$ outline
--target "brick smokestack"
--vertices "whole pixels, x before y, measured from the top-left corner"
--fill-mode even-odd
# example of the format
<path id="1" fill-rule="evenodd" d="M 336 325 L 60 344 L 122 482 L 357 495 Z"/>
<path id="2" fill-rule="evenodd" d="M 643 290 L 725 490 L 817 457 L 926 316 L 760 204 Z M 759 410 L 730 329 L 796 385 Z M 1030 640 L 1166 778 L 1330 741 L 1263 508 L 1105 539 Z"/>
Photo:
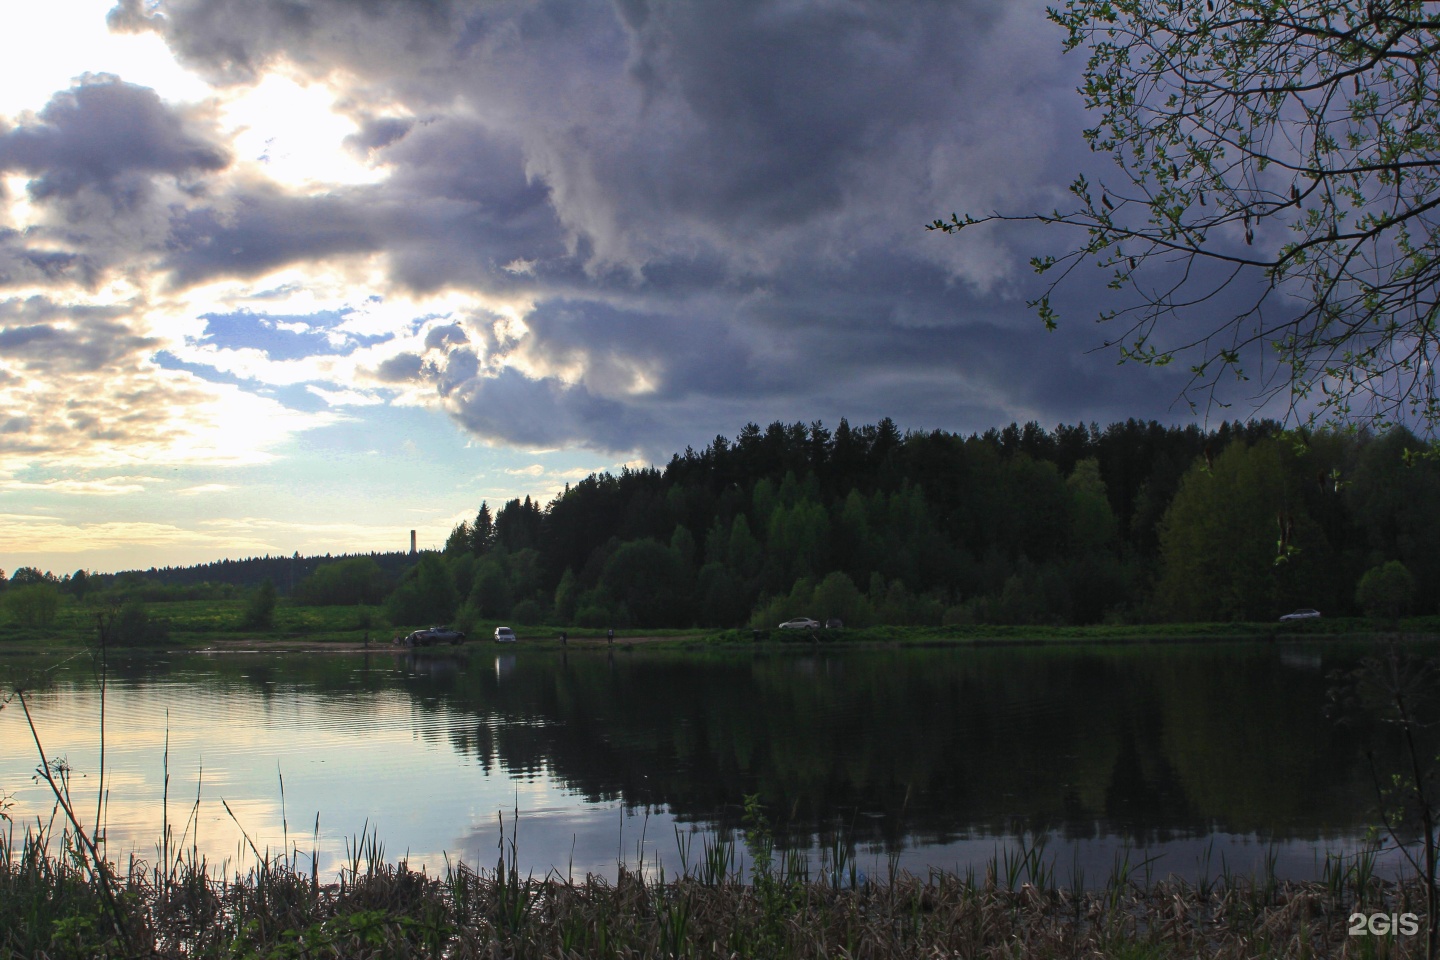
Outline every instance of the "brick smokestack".
<path id="1" fill-rule="evenodd" d="M 412 529 L 410 532 L 410 539 L 411 543 L 410 548 L 410 554 L 413 555 L 417 553 L 416 540 L 416 531 Z"/>

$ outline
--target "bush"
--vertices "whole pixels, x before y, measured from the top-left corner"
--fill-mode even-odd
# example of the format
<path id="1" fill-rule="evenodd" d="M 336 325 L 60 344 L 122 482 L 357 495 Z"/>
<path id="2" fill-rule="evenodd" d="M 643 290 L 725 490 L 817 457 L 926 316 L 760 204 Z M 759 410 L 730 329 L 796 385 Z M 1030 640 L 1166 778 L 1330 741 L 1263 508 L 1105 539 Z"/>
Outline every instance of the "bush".
<path id="1" fill-rule="evenodd" d="M 545 618 L 545 612 L 541 605 L 534 600 L 525 600 L 515 605 L 511 613 L 511 619 L 517 623 L 527 625 L 533 625 L 540 624 Z"/>
<path id="2" fill-rule="evenodd" d="M 575 616 L 576 626 L 588 628 L 599 628 L 611 625 L 612 619 L 610 611 L 605 607 L 591 605 L 580 607 Z"/>
<path id="3" fill-rule="evenodd" d="M 267 578 L 251 596 L 242 617 L 241 626 L 248 629 L 269 629 L 273 627 L 276 602 L 276 592 L 273 582 Z"/>
<path id="4" fill-rule="evenodd" d="M 12 586 L 4 593 L 4 608 L 11 619 L 22 626 L 31 627 L 48 627 L 54 620 L 59 608 L 61 597 L 59 589 L 52 583 L 41 581 L 15 587 L 12 579 Z"/>
<path id="5" fill-rule="evenodd" d="M 476 627 L 483 619 L 480 609 L 468 599 L 465 603 L 461 604 L 451 620 L 451 626 L 472 638 L 476 637 Z"/>
<path id="6" fill-rule="evenodd" d="M 138 645 L 161 642 L 168 638 L 168 622 L 151 617 L 143 603 L 137 599 L 132 599 L 124 604 L 115 615 L 110 626 L 110 639 L 115 643 L 121 645 Z"/>
<path id="7" fill-rule="evenodd" d="M 322 565 L 310 576 L 301 581 L 296 591 L 297 598 L 303 603 L 318 606 L 341 605 L 375 605 L 383 602 L 386 593 L 384 573 L 372 557 L 351 557 Z"/>
<path id="8" fill-rule="evenodd" d="M 1408 611 L 1414 592 L 1414 578 L 1406 567 L 1399 561 L 1393 560 L 1367 571 L 1361 578 L 1356 588 L 1356 602 L 1371 618 L 1397 620 Z"/>
<path id="9" fill-rule="evenodd" d="M 816 588 L 814 595 L 815 617 L 823 622 L 831 618 L 840 619 L 846 626 L 861 627 L 870 625 L 874 619 L 870 602 L 859 590 L 848 575 L 837 571 L 827 575 Z"/>
<path id="10" fill-rule="evenodd" d="M 455 614 L 459 601 L 451 576 L 438 554 L 426 553 L 406 574 L 401 583 L 386 601 L 386 617 L 394 626 L 448 623 Z"/>

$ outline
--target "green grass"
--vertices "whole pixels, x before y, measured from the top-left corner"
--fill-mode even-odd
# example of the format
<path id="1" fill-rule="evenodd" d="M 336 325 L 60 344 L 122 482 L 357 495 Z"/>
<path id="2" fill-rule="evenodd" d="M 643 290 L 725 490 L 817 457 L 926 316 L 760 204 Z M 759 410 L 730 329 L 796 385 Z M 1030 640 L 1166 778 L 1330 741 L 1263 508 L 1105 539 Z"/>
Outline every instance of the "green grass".
<path id="1" fill-rule="evenodd" d="M 1266 640 L 1340 637 L 1354 639 L 1395 635 L 1389 627 L 1361 618 L 1326 618 L 1293 623 L 1106 624 L 1086 626 L 1025 625 L 881 626 L 807 632 L 769 629 L 761 643 L 792 645 L 966 645 L 981 644 L 1183 642 L 1210 640 Z M 165 621 L 169 634 L 162 648 L 203 648 L 219 641 L 291 642 L 348 644 L 387 643 L 394 637 L 431 624 L 388 624 L 382 607 L 306 606 L 282 598 L 276 606 L 273 624 L 267 628 L 242 627 L 246 600 L 183 600 L 146 603 L 149 616 Z M 39 651 L 92 644 L 96 639 L 96 617 L 109 608 L 99 601 L 78 602 L 67 596 L 51 624 L 35 628 L 0 620 L 0 651 Z M 628 646 L 657 637 L 674 639 L 662 645 L 687 648 L 703 645 L 755 645 L 752 629 L 717 630 L 712 628 L 630 629 L 616 629 L 616 646 Z M 496 625 L 514 626 L 521 639 L 520 648 L 558 649 L 561 630 L 583 644 L 606 640 L 605 629 L 520 624 L 506 619 L 478 623 L 468 639 L 488 643 Z M 1440 637 L 1440 616 L 1402 620 L 1399 633 L 1409 637 Z"/>
<path id="2" fill-rule="evenodd" d="M 275 608 L 273 624 L 266 629 L 242 626 L 247 601 L 241 600 L 184 600 L 145 603 L 150 618 L 165 621 L 168 635 L 161 647 L 198 648 L 220 640 L 250 639 L 265 640 L 303 639 L 308 642 L 362 643 L 368 630 L 371 641 L 389 640 L 391 634 L 380 607 L 301 606 L 282 599 Z M 99 601 L 79 602 L 66 597 L 53 623 L 43 627 L 28 627 L 9 622 L 0 624 L 0 650 L 44 649 L 93 643 L 97 637 L 97 617 L 110 609 Z"/>
<path id="3" fill-rule="evenodd" d="M 877 643 L 911 645 L 1066 643 L 1185 642 L 1207 640 L 1281 640 L 1341 637 L 1352 639 L 1394 635 L 1363 618 L 1333 618 L 1295 623 L 1258 622 L 1062 625 L 873 626 L 809 632 L 770 629 L 762 642 L 796 644 Z M 1440 618 L 1428 617 L 1403 620 L 1400 631 L 1407 636 L 1440 636 Z M 716 639 L 732 642 L 754 642 L 753 630 L 744 629 L 711 633 Z"/>

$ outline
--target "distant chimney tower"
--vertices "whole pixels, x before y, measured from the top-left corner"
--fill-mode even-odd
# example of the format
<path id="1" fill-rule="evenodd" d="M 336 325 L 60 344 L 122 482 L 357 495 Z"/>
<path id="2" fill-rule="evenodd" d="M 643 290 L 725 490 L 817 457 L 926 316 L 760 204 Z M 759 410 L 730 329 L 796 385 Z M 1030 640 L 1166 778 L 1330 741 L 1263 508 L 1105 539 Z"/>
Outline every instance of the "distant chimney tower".
<path id="1" fill-rule="evenodd" d="M 416 532 L 413 528 L 410 532 L 410 539 L 411 543 L 410 548 L 410 554 L 413 555 L 417 553 L 416 542 Z"/>

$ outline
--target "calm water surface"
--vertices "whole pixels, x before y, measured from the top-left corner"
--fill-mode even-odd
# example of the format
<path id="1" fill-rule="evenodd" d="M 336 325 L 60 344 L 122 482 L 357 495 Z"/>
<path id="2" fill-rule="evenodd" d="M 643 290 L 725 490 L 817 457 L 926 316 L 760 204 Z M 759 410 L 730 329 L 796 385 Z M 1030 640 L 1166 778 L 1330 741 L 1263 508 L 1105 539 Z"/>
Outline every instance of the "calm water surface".
<path id="1" fill-rule="evenodd" d="M 249 863 L 241 829 L 260 850 L 317 850 L 321 873 L 334 872 L 356 834 L 375 829 L 389 858 L 440 866 L 446 856 L 489 867 L 496 860 L 502 814 L 508 834 L 516 811 L 522 868 L 614 875 L 617 863 L 680 866 L 676 832 L 712 837 L 739 829 L 746 795 L 759 794 L 782 844 L 811 852 L 850 844 L 863 871 L 978 868 L 1021 835 L 1042 836 L 1063 875 L 1075 864 L 1103 879 L 1117 854 L 1137 861 L 1155 853 L 1159 873 L 1256 869 L 1268 852 L 1287 876 L 1314 876 L 1325 854 L 1353 851 L 1374 817 L 1371 779 L 1360 748 L 1366 731 L 1340 730 L 1323 716 L 1329 671 L 1355 663 L 1360 648 L 1334 645 L 1226 644 L 736 653 L 505 650 L 477 645 L 436 654 L 199 654 L 112 658 L 106 702 L 106 814 L 110 854 L 152 857 L 165 817 L 186 837 L 214 862 Z M 84 655 L 65 662 L 35 656 L 0 658 L 0 687 L 22 684 L 47 754 L 66 759 L 81 811 L 93 819 L 98 775 L 100 699 L 92 662 Z M 36 749 L 17 700 L 0 710 L 0 787 L 15 822 L 50 818 L 54 804 L 44 783 L 35 783 Z"/>

